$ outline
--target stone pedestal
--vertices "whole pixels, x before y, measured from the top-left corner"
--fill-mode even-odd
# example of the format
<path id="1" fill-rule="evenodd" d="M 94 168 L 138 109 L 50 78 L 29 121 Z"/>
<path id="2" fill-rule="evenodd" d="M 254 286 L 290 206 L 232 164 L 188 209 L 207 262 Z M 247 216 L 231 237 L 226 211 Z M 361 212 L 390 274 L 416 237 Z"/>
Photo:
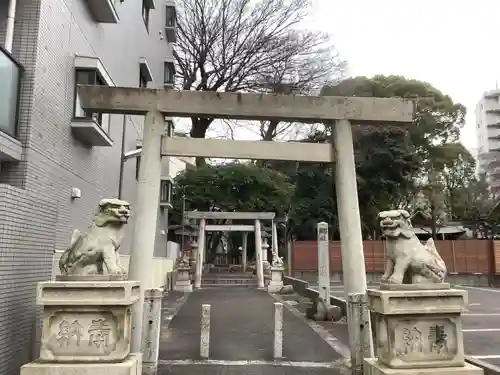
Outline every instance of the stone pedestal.
<path id="1" fill-rule="evenodd" d="M 283 276 L 284 268 L 282 267 L 272 267 L 270 268 L 271 276 L 270 280 L 267 286 L 267 291 L 270 293 L 277 293 L 281 291 L 284 285 L 283 282 Z"/>
<path id="2" fill-rule="evenodd" d="M 193 288 L 192 286 L 190 273 L 191 271 L 191 267 L 181 267 L 177 268 L 177 278 L 174 287 L 174 291 L 187 292 L 192 292 Z"/>
<path id="3" fill-rule="evenodd" d="M 56 367 L 58 374 L 73 374 L 88 366 L 93 366 L 107 374 L 141 374 L 133 368 L 140 366 L 141 359 L 130 355 L 131 327 L 131 307 L 139 298 L 139 282 L 133 281 L 50 281 L 39 283 L 37 289 L 37 304 L 44 306 L 40 353 L 39 359 L 22 367 L 21 375 L 35 374 L 53 374 Z"/>
<path id="4" fill-rule="evenodd" d="M 457 372 L 463 372 L 479 374 L 481 370 L 469 365 L 465 366 L 461 313 L 466 310 L 467 300 L 467 294 L 465 290 L 439 288 L 439 284 L 436 289 L 429 289 L 421 290 L 414 286 L 399 290 L 367 290 L 369 309 L 373 312 L 375 317 L 376 347 L 377 359 L 364 360 L 364 374 L 392 374 L 432 372 L 446 373 Z"/>
<path id="5" fill-rule="evenodd" d="M 483 375 L 483 369 L 480 368 L 467 363 L 462 367 L 429 368 L 413 369 L 396 369 L 390 368 L 378 362 L 379 361 L 375 358 L 364 359 L 363 371 L 363 375 L 439 375 Z"/>
<path id="6" fill-rule="evenodd" d="M 80 374 L 84 375 L 91 374 L 122 375 L 142 375 L 142 354 L 130 354 L 125 360 L 118 363 L 84 363 L 80 362 L 76 363 L 50 363 L 35 361 L 29 363 L 21 367 L 20 375 L 71 375 Z"/>

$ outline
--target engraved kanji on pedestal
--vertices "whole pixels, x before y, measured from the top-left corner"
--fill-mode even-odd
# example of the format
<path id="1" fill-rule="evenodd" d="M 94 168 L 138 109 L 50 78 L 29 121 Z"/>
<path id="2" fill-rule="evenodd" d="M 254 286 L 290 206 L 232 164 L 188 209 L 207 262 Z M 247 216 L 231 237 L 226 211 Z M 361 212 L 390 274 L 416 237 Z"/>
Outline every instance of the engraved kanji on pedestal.
<path id="1" fill-rule="evenodd" d="M 56 282 L 49 281 L 38 283 L 37 303 L 44 306 L 44 311 L 40 355 L 39 361 L 64 362 L 68 361 L 91 362 L 114 362 L 125 359 L 130 352 L 131 316 L 131 307 L 139 299 L 139 283 L 134 281 L 126 281 L 92 282 L 88 281 Z"/>
<path id="2" fill-rule="evenodd" d="M 466 310 L 467 302 L 467 291 L 455 289 L 422 289 L 417 285 L 407 285 L 405 289 L 381 290 L 371 289 L 367 291 L 369 309 L 374 313 L 376 358 L 365 359 L 364 370 L 366 375 L 383 375 L 418 372 L 419 373 L 430 373 L 447 368 L 457 373 L 482 375 L 482 370 L 465 362 L 464 352 L 461 313 Z"/>

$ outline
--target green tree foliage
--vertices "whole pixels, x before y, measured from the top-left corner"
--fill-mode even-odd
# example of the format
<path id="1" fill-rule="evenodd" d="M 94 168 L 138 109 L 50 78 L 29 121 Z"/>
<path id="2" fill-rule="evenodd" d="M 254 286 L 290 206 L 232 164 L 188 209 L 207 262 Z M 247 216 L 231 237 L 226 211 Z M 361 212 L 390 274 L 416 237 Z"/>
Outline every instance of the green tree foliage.
<path id="1" fill-rule="evenodd" d="M 398 76 L 376 76 L 372 78 L 360 77 L 348 79 L 335 86 L 324 87 L 322 95 L 394 97 L 417 99 L 417 111 L 414 123 L 406 127 L 382 126 L 353 126 L 353 136 L 362 228 L 365 239 L 376 237 L 378 232 L 377 214 L 380 210 L 411 207 L 412 198 L 419 193 L 436 198 L 436 203 L 454 219 L 477 216 L 470 207 L 481 198 L 480 183 L 474 179 L 474 161 L 470 154 L 457 142 L 459 131 L 464 122 L 465 108 L 437 89 L 427 83 Z M 317 222 L 324 221 L 330 224 L 332 238 L 338 238 L 338 221 L 336 205 L 334 165 L 286 162 L 267 162 L 268 169 L 249 164 L 237 164 L 221 167 L 203 167 L 196 171 L 189 171 L 178 177 L 174 196 L 178 196 L 184 187 L 192 208 L 206 210 L 213 200 L 222 210 L 277 211 L 280 215 L 287 211 L 289 215 L 289 226 L 297 239 L 316 239 L 315 228 Z M 331 130 L 327 129 L 310 135 L 304 142 L 331 142 Z"/>
<path id="2" fill-rule="evenodd" d="M 171 224 L 179 224 L 182 219 L 182 204 L 184 196 L 186 200 L 186 210 L 208 211 L 213 204 L 223 211 L 274 212 L 278 215 L 282 215 L 287 211 L 294 192 L 294 185 L 290 183 L 287 176 L 277 171 L 264 167 L 260 167 L 250 163 L 244 164 L 235 163 L 217 166 L 206 165 L 195 169 L 187 169 L 176 177 L 173 194 L 174 207 L 171 213 L 170 220 Z M 221 233 L 214 233 L 209 236 L 208 243 L 209 252 L 213 253 L 220 240 Z M 238 244 L 242 241 L 231 241 Z"/>
<path id="3" fill-rule="evenodd" d="M 450 97 L 428 83 L 412 79 L 408 79 L 402 76 L 389 76 L 377 75 L 371 78 L 365 77 L 358 77 L 347 79 L 334 86 L 327 86 L 323 88 L 322 95 L 335 96 L 384 97 L 397 97 L 417 100 L 416 115 L 413 124 L 407 127 L 408 134 L 411 142 L 415 147 L 420 157 L 427 160 L 434 145 L 457 141 L 459 136 L 459 129 L 464 125 L 466 109 L 462 104 L 454 102 Z"/>
<path id="4" fill-rule="evenodd" d="M 469 219 L 471 214 L 471 202 L 477 183 L 475 172 L 476 163 L 474 159 L 467 149 L 460 143 L 448 143 L 435 147 L 431 152 L 430 162 L 437 175 L 437 188 L 442 191 L 443 200 L 448 219 L 453 221 Z"/>
<path id="5" fill-rule="evenodd" d="M 416 115 L 414 123 L 404 128 L 388 126 L 353 126 L 353 135 L 360 207 L 364 236 L 373 238 L 376 234 L 378 225 L 376 216 L 380 210 L 391 208 L 407 208 L 420 187 L 420 182 L 427 178 L 431 166 L 439 167 L 440 179 L 439 190 L 443 189 L 442 181 L 448 181 L 448 204 L 456 211 L 463 210 L 459 203 L 458 193 L 467 183 L 458 184 L 459 179 L 467 182 L 473 167 L 468 163 L 465 167 L 462 162 L 470 160 L 470 154 L 459 152 L 449 145 L 458 139 L 459 131 L 464 122 L 465 107 L 458 103 L 454 103 L 452 99 L 428 83 L 397 76 L 376 76 L 372 78 L 358 77 L 345 80 L 334 86 L 325 86 L 320 94 L 330 96 L 394 97 L 417 99 Z M 335 203 L 334 177 L 330 166 L 300 164 L 292 177 L 297 187 L 291 211 L 292 220 L 295 225 L 295 235 L 301 239 L 315 239 L 314 228 L 315 223 L 322 220 L 330 223 L 333 230 L 331 235 L 336 236 L 337 218 Z M 329 141 L 330 131 L 326 133 L 312 135 L 308 141 L 324 142 Z M 287 173 L 295 171 L 289 164 Z"/>
<path id="6" fill-rule="evenodd" d="M 185 194 L 190 210 L 196 209 L 202 211 L 207 211 L 213 202 L 222 211 L 247 211 L 252 212 L 271 211 L 282 214 L 287 210 L 295 187 L 289 182 L 287 176 L 277 171 L 264 167 L 260 167 L 250 163 L 245 164 L 234 163 L 215 166 L 208 165 L 194 169 L 187 169 L 176 178 L 173 195 L 176 208 L 180 208 L 182 201 L 182 194 Z"/>
<path id="7" fill-rule="evenodd" d="M 360 208 L 365 236 L 373 236 L 378 224 L 376 217 L 379 211 L 392 207 L 400 207 L 405 198 L 414 187 L 413 177 L 417 172 L 420 166 L 420 160 L 416 155 L 404 132 L 396 128 L 388 129 L 382 129 L 367 127 L 353 127 L 353 133 Z M 318 221 L 324 221 L 330 224 L 332 239 L 337 237 L 337 219 L 334 175 L 332 165 L 304 163 L 274 163 L 273 167 L 289 175 L 291 179 L 296 185 L 295 195 L 292 203 L 290 215 L 296 237 L 303 240 L 315 238 L 315 226 Z M 312 142 L 325 142 L 331 138 L 331 133 L 328 128 L 325 132 L 313 134 L 305 141 Z"/>

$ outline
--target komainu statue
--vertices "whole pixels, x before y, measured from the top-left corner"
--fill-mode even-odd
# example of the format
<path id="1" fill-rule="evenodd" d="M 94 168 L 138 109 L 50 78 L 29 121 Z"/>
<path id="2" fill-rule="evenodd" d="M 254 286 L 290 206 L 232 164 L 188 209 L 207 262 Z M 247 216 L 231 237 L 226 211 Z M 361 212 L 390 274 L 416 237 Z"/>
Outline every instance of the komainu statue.
<path id="1" fill-rule="evenodd" d="M 446 273 L 446 267 L 443 260 L 437 251 L 434 242 L 431 237 L 424 246 L 413 232 L 409 213 L 404 210 L 381 211 L 378 216 L 382 233 L 385 237 L 387 242 L 387 262 L 385 272 L 381 279 L 381 283 L 398 284 L 432 284 L 443 283 Z"/>
<path id="2" fill-rule="evenodd" d="M 120 265 L 119 255 L 118 251 L 123 237 L 123 229 L 130 216 L 130 204 L 126 201 L 115 199 L 102 199 L 99 203 L 99 208 L 98 213 L 94 216 L 92 225 L 87 233 L 81 233 L 78 229 L 74 230 L 69 247 L 62 255 L 59 262 L 60 271 L 63 276 L 86 276 L 107 275 L 113 278 L 126 279 L 127 275 L 127 271 Z"/>

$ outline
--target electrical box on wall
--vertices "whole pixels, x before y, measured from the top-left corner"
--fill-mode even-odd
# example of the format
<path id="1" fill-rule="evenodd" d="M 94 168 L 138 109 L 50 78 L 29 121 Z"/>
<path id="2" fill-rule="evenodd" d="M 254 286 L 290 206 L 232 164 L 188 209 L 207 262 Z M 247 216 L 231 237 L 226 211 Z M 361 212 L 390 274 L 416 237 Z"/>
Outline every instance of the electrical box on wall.
<path id="1" fill-rule="evenodd" d="M 73 187 L 71 193 L 71 197 L 72 199 L 76 199 L 81 198 L 81 190 L 77 188 Z"/>

